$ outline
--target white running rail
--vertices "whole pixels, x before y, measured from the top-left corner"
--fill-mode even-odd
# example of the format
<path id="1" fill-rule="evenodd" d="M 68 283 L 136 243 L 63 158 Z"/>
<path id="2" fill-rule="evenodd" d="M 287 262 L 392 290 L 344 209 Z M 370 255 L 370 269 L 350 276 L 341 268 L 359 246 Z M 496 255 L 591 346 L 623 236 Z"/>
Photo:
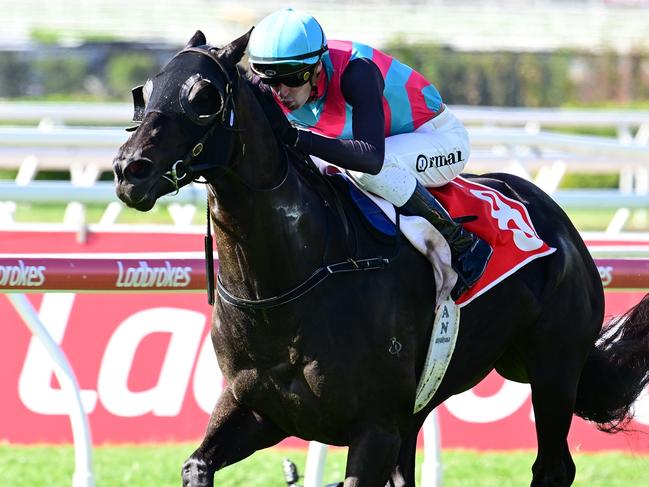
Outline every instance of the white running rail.
<path id="1" fill-rule="evenodd" d="M 62 390 L 69 398 L 69 412 L 75 449 L 75 469 L 73 475 L 72 487 L 94 487 L 95 483 L 93 471 L 93 462 L 91 434 L 88 419 L 82 404 L 79 385 L 75 375 L 62 349 L 51 336 L 31 304 L 23 294 L 6 294 L 7 298 L 35 337 L 36 336 L 51 360 L 53 365 L 53 369 Z"/>

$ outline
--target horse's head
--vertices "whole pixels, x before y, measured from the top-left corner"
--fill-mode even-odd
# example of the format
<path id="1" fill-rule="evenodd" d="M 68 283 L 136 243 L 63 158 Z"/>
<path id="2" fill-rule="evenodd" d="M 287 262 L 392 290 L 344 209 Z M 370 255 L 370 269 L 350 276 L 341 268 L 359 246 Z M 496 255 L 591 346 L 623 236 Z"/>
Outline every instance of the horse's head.
<path id="1" fill-rule="evenodd" d="M 176 190 L 230 160 L 236 140 L 235 133 L 234 90 L 238 77 L 236 65 L 241 59 L 248 43 L 249 32 L 221 49 L 207 45 L 204 33 L 197 31 L 186 46 L 156 75 L 143 86 L 133 89 L 135 109 L 134 121 L 139 125 L 129 139 L 121 146 L 113 163 L 117 195 L 126 204 L 141 211 L 149 211 L 159 197 Z"/>

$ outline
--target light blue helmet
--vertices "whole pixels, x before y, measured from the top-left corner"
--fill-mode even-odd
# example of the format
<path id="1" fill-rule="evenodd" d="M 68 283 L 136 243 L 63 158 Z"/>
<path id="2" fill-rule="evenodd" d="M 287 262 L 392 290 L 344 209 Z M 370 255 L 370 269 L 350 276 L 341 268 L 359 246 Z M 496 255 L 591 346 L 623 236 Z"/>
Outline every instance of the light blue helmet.
<path id="1" fill-rule="evenodd" d="M 326 37 L 322 28 L 315 18 L 310 15 L 291 8 L 287 8 L 273 13 L 261 20 L 252 32 L 248 46 L 251 69 L 264 79 L 282 78 L 297 71 L 302 71 L 308 66 L 313 66 L 321 59 L 322 55 L 327 49 Z"/>

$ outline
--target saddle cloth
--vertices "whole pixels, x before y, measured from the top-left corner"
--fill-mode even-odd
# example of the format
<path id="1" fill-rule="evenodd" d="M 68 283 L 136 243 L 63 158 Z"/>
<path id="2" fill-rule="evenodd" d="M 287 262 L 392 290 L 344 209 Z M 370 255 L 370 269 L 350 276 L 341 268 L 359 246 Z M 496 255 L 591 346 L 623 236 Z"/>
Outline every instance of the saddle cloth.
<path id="1" fill-rule="evenodd" d="M 505 196 L 496 190 L 458 176 L 445 186 L 428 189 L 449 212 L 452 217 L 475 216 L 475 220 L 462 224 L 466 229 L 476 234 L 489 243 L 494 250 L 485 272 L 478 282 L 457 300 L 456 304 L 461 307 L 466 305 L 498 284 L 524 266 L 536 259 L 553 253 L 556 249 L 549 246 L 538 236 L 525 206 L 519 202 Z M 426 256 L 433 266 L 437 288 L 436 304 L 438 304 L 447 298 L 457 279 L 457 275 L 450 267 L 450 249 L 445 240 L 433 226 L 421 217 L 415 216 L 401 216 L 401 230 L 405 237 L 421 252 Z M 395 222 L 395 209 L 390 203 L 369 193 L 363 192 L 376 203 L 391 221 Z"/>

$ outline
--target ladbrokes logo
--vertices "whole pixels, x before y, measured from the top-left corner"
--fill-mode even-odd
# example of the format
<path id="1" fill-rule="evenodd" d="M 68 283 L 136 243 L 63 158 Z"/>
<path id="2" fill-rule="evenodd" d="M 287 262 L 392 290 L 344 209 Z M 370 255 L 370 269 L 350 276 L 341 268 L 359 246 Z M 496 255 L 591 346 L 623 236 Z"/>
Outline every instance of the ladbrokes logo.
<path id="1" fill-rule="evenodd" d="M 25 265 L 24 261 L 19 259 L 17 265 L 0 265 L 0 286 L 23 287 L 37 287 L 42 285 L 45 281 L 45 273 L 46 267 L 41 265 L 39 266 Z"/>
<path id="2" fill-rule="evenodd" d="M 184 267 L 172 266 L 169 261 L 165 261 L 164 267 L 150 267 L 146 261 L 139 261 L 137 267 L 125 267 L 121 261 L 117 261 L 118 269 L 118 276 L 116 286 L 126 288 L 143 288 L 156 287 L 160 288 L 169 287 L 187 287 L 191 281 L 191 267 Z"/>

